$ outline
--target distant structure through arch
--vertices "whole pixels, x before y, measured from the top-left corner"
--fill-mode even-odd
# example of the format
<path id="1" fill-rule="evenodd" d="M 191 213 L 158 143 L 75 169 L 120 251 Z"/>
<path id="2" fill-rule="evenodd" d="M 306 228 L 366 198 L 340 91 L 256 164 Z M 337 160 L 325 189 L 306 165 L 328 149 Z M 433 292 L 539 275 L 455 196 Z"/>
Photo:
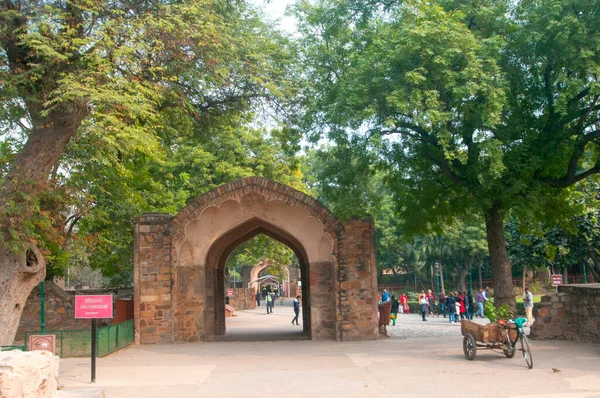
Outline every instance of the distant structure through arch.
<path id="1" fill-rule="evenodd" d="M 157 213 L 146 213 L 136 219 L 134 234 L 134 300 L 135 336 L 138 343 L 173 343 L 199 341 L 214 341 L 215 336 L 225 334 L 225 265 L 228 257 L 236 247 L 260 234 L 264 234 L 285 244 L 293 250 L 300 263 L 303 329 L 309 338 L 317 340 L 354 340 L 378 338 L 377 291 L 374 239 L 374 228 L 372 220 L 353 220 L 343 223 L 316 200 L 292 188 L 261 177 L 246 177 L 221 186 L 197 198 L 175 216 Z"/>
<path id="2" fill-rule="evenodd" d="M 258 290 L 258 283 L 256 282 L 262 270 L 274 264 L 270 259 L 264 259 L 253 266 L 243 266 L 241 270 L 242 286 L 245 287 L 251 287 Z M 285 297 L 296 297 L 298 293 L 299 270 L 295 264 L 288 266 L 279 265 L 284 268 L 287 275 L 283 282 L 284 294 Z"/>

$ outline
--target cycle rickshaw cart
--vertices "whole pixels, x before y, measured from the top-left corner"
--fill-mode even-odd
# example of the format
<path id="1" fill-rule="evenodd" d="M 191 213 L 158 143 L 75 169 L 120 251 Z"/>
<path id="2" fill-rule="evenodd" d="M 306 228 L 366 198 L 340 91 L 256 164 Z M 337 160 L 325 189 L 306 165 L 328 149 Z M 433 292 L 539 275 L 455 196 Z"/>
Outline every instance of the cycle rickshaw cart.
<path id="1" fill-rule="evenodd" d="M 517 350 L 521 352 L 529 369 L 533 368 L 533 361 L 529 344 L 527 337 L 524 331 L 525 318 L 517 318 L 514 322 L 510 321 L 501 320 L 497 323 L 493 324 L 482 325 L 468 320 L 461 320 L 461 330 L 463 337 L 463 349 L 465 357 L 469 360 L 474 360 L 477 353 L 477 349 L 486 349 L 503 353 L 508 358 L 513 358 Z"/>

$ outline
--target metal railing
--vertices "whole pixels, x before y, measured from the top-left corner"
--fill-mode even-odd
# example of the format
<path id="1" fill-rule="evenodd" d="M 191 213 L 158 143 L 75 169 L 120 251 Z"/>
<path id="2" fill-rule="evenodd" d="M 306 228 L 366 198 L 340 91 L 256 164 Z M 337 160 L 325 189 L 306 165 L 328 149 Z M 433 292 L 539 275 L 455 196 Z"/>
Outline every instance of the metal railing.
<path id="1" fill-rule="evenodd" d="M 76 357 L 89 357 L 91 350 L 91 330 L 47 330 L 42 333 L 41 331 L 25 332 L 25 345 L 21 347 L 25 351 L 29 335 L 56 335 L 56 354 L 63 358 Z M 133 319 L 97 329 L 97 356 L 102 357 L 133 343 L 134 337 Z M 21 349 L 20 346 L 13 346 L 17 347 L 12 349 Z"/>
<path id="2" fill-rule="evenodd" d="M 103 357 L 128 345 L 132 344 L 134 340 L 134 336 L 133 319 L 131 319 L 123 322 L 98 329 L 97 336 L 97 354 L 99 357 Z"/>

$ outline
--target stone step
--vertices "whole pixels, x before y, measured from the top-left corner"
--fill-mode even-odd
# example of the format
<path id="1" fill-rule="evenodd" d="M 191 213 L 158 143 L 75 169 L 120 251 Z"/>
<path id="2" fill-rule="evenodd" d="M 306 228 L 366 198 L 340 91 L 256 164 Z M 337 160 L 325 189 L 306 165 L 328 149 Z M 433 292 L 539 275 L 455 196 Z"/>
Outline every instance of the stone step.
<path id="1" fill-rule="evenodd" d="M 106 398 L 106 394 L 104 388 L 81 388 L 78 389 L 59 390 L 57 397 L 60 398 Z"/>

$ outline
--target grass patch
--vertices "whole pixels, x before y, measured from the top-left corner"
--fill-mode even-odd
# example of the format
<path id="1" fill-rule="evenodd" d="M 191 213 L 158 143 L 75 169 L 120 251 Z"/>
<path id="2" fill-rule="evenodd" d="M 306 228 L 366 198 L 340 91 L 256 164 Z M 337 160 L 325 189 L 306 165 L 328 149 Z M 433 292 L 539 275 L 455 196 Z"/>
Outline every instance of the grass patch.
<path id="1" fill-rule="evenodd" d="M 543 295 L 534 295 L 533 298 L 534 305 L 536 303 L 540 303 Z M 516 302 L 519 303 L 523 303 L 523 299 L 522 296 L 517 296 L 516 298 Z"/>

